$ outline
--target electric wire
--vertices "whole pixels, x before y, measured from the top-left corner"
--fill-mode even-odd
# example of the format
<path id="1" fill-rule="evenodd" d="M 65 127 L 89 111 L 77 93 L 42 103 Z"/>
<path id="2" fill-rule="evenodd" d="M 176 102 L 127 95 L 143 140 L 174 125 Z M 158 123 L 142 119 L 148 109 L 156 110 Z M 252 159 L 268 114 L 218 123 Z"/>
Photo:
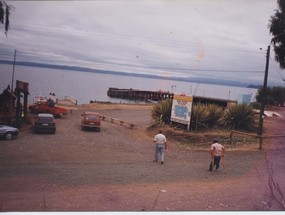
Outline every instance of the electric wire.
<path id="1" fill-rule="evenodd" d="M 281 73 L 279 68 L 277 68 L 276 62 L 270 55 L 270 61 L 273 62 L 274 68 L 275 66 L 275 71 L 279 71 L 278 72 L 283 81 L 285 81 L 285 79 L 283 75 Z"/>

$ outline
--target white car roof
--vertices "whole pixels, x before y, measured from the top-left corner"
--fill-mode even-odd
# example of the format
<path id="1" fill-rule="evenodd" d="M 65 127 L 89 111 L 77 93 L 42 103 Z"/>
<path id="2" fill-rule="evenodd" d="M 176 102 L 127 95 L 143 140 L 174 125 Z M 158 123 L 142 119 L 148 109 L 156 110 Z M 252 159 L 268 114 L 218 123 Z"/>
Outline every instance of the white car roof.
<path id="1" fill-rule="evenodd" d="M 42 113 L 38 114 L 38 117 L 53 117 L 53 115 L 48 113 Z"/>

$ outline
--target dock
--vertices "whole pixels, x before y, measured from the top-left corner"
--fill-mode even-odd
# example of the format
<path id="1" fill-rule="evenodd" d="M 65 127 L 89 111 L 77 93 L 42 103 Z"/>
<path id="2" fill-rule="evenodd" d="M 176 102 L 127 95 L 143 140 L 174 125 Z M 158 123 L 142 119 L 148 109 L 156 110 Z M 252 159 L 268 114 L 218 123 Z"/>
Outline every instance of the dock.
<path id="1" fill-rule="evenodd" d="M 108 96 L 114 98 L 119 98 L 129 100 L 141 101 L 150 102 L 156 102 L 167 99 L 173 99 L 175 93 L 171 93 L 166 91 L 149 91 L 130 89 L 109 88 L 109 89 L 107 93 Z M 223 99 L 219 98 L 214 98 L 197 96 L 193 96 L 193 103 L 197 103 L 209 105 L 207 104 L 215 104 L 224 108 L 227 108 L 234 104 L 234 105 L 238 104 L 236 100 Z"/>
<path id="2" fill-rule="evenodd" d="M 141 101 L 158 101 L 168 99 L 168 98 L 173 99 L 174 94 L 167 91 L 148 91 L 132 89 L 133 88 L 128 89 L 110 88 L 109 89 L 107 92 L 108 97 L 117 98 L 132 100 Z"/>

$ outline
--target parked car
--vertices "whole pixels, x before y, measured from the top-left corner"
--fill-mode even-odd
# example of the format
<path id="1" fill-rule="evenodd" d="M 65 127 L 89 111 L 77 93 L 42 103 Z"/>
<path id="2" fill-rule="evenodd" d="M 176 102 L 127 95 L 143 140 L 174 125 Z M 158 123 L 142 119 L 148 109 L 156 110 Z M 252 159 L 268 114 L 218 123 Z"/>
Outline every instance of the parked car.
<path id="1" fill-rule="evenodd" d="M 19 134 L 19 130 L 16 128 L 10 126 L 4 125 L 0 125 L 0 135 L 2 139 L 3 137 L 7 140 L 10 140 L 17 136 Z"/>
<path id="2" fill-rule="evenodd" d="M 99 131 L 100 131 L 101 127 L 101 121 L 100 114 L 96 112 L 92 112 L 86 111 L 82 114 L 81 124 L 81 128 L 82 130 L 87 129 L 93 129 Z"/>
<path id="3" fill-rule="evenodd" d="M 56 107 L 55 104 L 52 100 L 47 100 L 49 101 L 38 102 L 35 104 L 33 104 L 28 107 L 31 113 L 36 113 L 34 114 L 43 113 L 48 113 L 52 114 L 57 117 L 62 117 L 63 115 L 67 115 L 67 109 L 59 107 Z"/>
<path id="4" fill-rule="evenodd" d="M 53 135 L 56 131 L 56 123 L 53 115 L 48 113 L 40 113 L 35 117 L 34 126 L 34 132 L 44 132 L 53 133 Z"/>

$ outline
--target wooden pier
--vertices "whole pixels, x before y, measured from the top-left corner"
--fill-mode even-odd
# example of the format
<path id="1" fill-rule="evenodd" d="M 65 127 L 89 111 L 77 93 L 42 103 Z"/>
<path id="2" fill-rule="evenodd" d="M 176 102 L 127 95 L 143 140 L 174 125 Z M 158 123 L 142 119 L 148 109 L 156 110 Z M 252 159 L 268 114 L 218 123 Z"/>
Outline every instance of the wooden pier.
<path id="1" fill-rule="evenodd" d="M 109 88 L 109 89 L 107 93 L 108 96 L 114 98 L 119 98 L 128 100 L 143 101 L 149 102 L 153 101 L 156 102 L 170 98 L 172 100 L 174 95 L 175 94 L 164 91 L 146 91 L 131 89 L 130 89 Z M 232 105 L 236 105 L 238 101 L 234 100 L 223 99 L 217 98 L 213 98 L 197 96 L 193 96 L 193 103 L 197 103 L 209 105 L 207 104 L 215 104 L 224 108 L 228 108 Z"/>
<path id="2" fill-rule="evenodd" d="M 118 98 L 131 100 L 142 101 L 158 101 L 168 99 L 168 98 L 173 99 L 173 93 L 171 93 L 164 91 L 147 91 L 131 89 L 125 89 L 113 88 L 109 88 L 108 92 L 107 93 L 108 96 L 114 98 Z"/>

